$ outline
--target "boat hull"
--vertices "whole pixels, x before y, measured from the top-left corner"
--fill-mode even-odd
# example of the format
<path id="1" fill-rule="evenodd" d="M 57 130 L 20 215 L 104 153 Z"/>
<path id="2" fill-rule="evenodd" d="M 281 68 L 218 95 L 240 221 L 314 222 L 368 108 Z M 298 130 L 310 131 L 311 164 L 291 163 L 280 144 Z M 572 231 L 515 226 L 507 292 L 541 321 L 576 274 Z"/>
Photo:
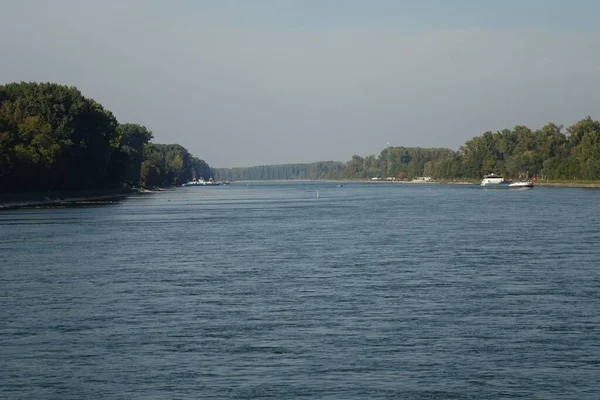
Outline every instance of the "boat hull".
<path id="1" fill-rule="evenodd" d="M 529 189 L 534 187 L 532 186 L 534 186 L 532 182 L 513 182 L 515 183 L 510 183 L 509 186 L 510 189 Z"/>
<path id="2" fill-rule="evenodd" d="M 505 183 L 489 184 L 481 184 L 481 187 L 489 189 L 530 189 L 534 187 L 533 183 L 529 182 L 516 182 L 512 183 L 506 182 Z"/>
<path id="3" fill-rule="evenodd" d="M 481 184 L 481 187 L 485 188 L 494 189 L 507 189 L 509 188 L 509 184 L 506 182 L 502 183 L 489 183 Z"/>

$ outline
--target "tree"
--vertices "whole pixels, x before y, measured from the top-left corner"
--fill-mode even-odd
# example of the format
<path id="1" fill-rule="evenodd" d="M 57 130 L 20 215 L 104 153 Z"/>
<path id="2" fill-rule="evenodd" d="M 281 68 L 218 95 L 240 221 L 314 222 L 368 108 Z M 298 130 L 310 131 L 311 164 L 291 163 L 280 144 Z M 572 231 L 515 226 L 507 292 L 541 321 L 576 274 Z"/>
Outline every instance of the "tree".
<path id="1" fill-rule="evenodd" d="M 76 190 L 114 188 L 137 185 L 141 179 L 148 184 L 175 184 L 192 176 L 194 168 L 203 175 L 209 173 L 210 169 L 202 160 L 195 159 L 180 145 L 151 145 L 152 133 L 141 124 L 119 124 L 114 115 L 95 100 L 84 97 L 78 89 L 52 83 L 23 83 L 0 85 L 0 192 L 20 192 L 32 190 Z"/>
<path id="2" fill-rule="evenodd" d="M 592 120 L 590 116 L 588 116 L 575 124 L 569 127 L 567 130 L 569 136 L 569 140 L 572 147 L 578 146 L 586 133 L 591 133 L 600 134 L 600 122 Z"/>
<path id="3" fill-rule="evenodd" d="M 0 151 L 0 162 L 7 167 L 8 173 L 3 172 L 2 191 L 25 191 L 33 189 L 30 179 L 35 179 L 35 190 L 46 189 L 73 189 L 118 186 L 118 182 L 110 180 L 109 167 L 112 150 L 111 143 L 116 133 L 117 122 L 113 115 L 94 100 L 86 98 L 75 88 L 49 83 L 14 83 L 0 86 L 0 139 L 4 147 Z"/>
<path id="4" fill-rule="evenodd" d="M 142 125 L 130 123 L 119 124 L 117 128 L 118 146 L 122 155 L 121 159 L 123 164 L 125 179 L 128 184 L 135 186 L 139 184 L 144 145 L 150 142 L 153 137 L 152 132 Z"/>
<path id="5" fill-rule="evenodd" d="M 361 175 L 364 168 L 364 159 L 357 155 L 353 155 L 350 161 L 348 163 L 344 175 L 347 178 L 353 178 Z"/>

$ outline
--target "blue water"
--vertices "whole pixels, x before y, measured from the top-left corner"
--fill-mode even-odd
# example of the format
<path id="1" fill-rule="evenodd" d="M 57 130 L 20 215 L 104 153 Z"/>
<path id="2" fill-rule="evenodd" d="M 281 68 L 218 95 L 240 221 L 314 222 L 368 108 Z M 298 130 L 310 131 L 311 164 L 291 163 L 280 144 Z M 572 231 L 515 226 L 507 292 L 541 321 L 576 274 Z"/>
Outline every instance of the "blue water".
<path id="1" fill-rule="evenodd" d="M 290 183 L 235 183 L 229 186 L 189 188 L 131 197 L 122 202 L 102 207 L 16 210 L 0 212 L 0 398 L 22 399 L 212 399 L 595 399 L 600 398 L 600 224 L 598 190 L 536 187 L 525 191 L 491 190 L 459 185 L 347 184 L 294 182 Z"/>

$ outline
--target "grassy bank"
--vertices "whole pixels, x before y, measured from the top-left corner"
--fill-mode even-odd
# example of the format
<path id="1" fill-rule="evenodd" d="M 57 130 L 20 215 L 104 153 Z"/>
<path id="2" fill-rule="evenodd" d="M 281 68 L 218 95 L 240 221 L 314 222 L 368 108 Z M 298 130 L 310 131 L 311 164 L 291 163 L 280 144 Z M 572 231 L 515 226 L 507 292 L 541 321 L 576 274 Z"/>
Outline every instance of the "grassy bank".
<path id="1" fill-rule="evenodd" d="M 595 181 L 575 180 L 554 180 L 550 181 L 540 181 L 536 182 L 536 186 L 545 186 L 564 187 L 587 188 L 600 188 L 600 181 L 596 180 Z"/>
<path id="2" fill-rule="evenodd" d="M 547 181 L 538 181 L 533 185 L 543 187 L 543 186 L 550 187 L 562 187 L 585 188 L 600 188 L 600 181 L 596 180 L 589 181 L 585 180 L 549 180 Z M 479 185 L 481 181 L 479 180 L 472 180 L 466 179 L 464 180 L 435 180 L 430 183 L 462 184 L 474 184 Z"/>
<path id="3" fill-rule="evenodd" d="M 546 181 L 538 181 L 533 185 L 541 187 L 561 187 L 584 188 L 600 188 L 600 180 L 550 180 Z M 435 184 L 466 184 L 479 185 L 482 180 L 474 179 L 436 179 L 429 181 L 375 181 L 375 182 L 398 183 Z"/>

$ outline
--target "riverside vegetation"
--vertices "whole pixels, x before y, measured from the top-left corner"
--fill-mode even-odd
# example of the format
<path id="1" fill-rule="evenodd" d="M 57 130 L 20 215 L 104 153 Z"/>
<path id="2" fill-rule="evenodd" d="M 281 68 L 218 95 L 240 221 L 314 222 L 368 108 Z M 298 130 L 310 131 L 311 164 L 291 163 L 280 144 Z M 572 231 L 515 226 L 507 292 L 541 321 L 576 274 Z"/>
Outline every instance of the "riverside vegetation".
<path id="1" fill-rule="evenodd" d="M 550 123 L 539 129 L 533 130 L 525 126 L 517 126 L 513 129 L 506 129 L 496 132 L 489 131 L 468 141 L 456 151 L 449 149 L 405 147 L 385 147 L 378 156 L 370 155 L 363 157 L 355 155 L 346 163 L 329 161 L 303 164 L 268 165 L 248 168 L 214 169 L 216 178 L 230 180 L 309 179 L 367 179 L 375 177 L 382 179 L 391 178 L 399 180 L 408 180 L 421 176 L 427 176 L 439 180 L 479 181 L 485 173 L 496 172 L 513 179 L 537 176 L 543 180 L 564 183 L 575 182 L 582 184 L 600 179 L 600 123 L 589 116 L 566 128 Z"/>
<path id="2" fill-rule="evenodd" d="M 91 193 L 103 190 L 123 189 L 139 186 L 147 188 L 180 184 L 195 176 L 209 179 L 211 175 L 210 167 L 206 162 L 193 156 L 180 144 L 152 144 L 153 135 L 145 126 L 133 123 L 119 123 L 112 113 L 94 100 L 84 97 L 77 88 L 50 83 L 13 83 L 0 86 L 0 194 L 54 191 L 67 193 L 86 192 Z"/>
<path id="3" fill-rule="evenodd" d="M 50 83 L 11 83 L 0 87 L 0 194 L 13 193 L 54 191 L 72 192 L 123 189 L 138 186 L 146 188 L 177 185 L 194 177 L 208 180 L 211 176 L 218 180 L 340 179 L 367 179 L 371 178 L 408 180 L 421 176 L 428 176 L 438 180 L 478 180 L 484 174 L 492 171 L 513 178 L 537 176 L 541 179 L 562 183 L 575 182 L 579 184 L 600 179 L 600 123 L 589 116 L 566 128 L 550 123 L 536 130 L 521 126 L 496 132 L 489 131 L 468 141 L 456 151 L 442 148 L 386 147 L 378 155 L 354 156 L 347 162 L 326 161 L 303 164 L 268 165 L 245 168 L 211 169 L 206 162 L 193 156 L 180 144 L 152 144 L 153 135 L 145 126 L 133 123 L 119 123 L 112 113 L 94 100 L 84 97 L 77 88 Z"/>

